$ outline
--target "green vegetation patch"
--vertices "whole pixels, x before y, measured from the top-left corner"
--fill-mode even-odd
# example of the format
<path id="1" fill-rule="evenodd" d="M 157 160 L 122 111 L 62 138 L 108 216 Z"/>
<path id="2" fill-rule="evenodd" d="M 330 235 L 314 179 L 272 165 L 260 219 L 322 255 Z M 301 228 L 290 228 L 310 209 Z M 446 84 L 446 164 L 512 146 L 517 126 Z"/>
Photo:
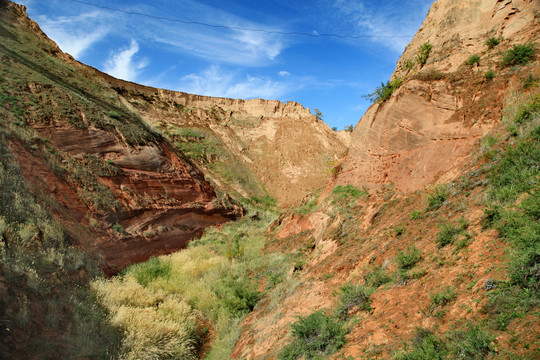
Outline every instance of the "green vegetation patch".
<path id="1" fill-rule="evenodd" d="M 366 285 L 371 287 L 375 289 L 391 281 L 392 279 L 390 275 L 386 272 L 386 270 L 379 266 L 375 268 L 366 274 L 364 278 L 365 280 Z"/>
<path id="2" fill-rule="evenodd" d="M 116 319 L 123 319 L 115 324 L 137 341 L 123 341 L 123 351 L 134 358 L 145 358 L 146 349 L 160 349 L 163 343 L 169 354 L 181 354 L 175 358 L 190 359 L 196 357 L 210 326 L 214 335 L 212 349 L 205 359 L 218 360 L 228 358 L 241 329 L 240 324 L 245 315 L 252 311 L 262 296 L 259 285 L 265 283 L 267 293 L 288 280 L 286 275 L 298 259 L 280 254 L 272 253 L 262 254 L 261 249 L 266 241 L 266 231 L 277 215 L 254 202 L 243 204 L 248 212 L 243 220 L 227 224 L 220 228 L 208 228 L 203 237 L 190 243 L 187 249 L 170 255 L 152 258 L 147 262 L 129 267 L 122 276 L 94 284 L 103 303 Z M 165 304 L 170 308 L 174 317 L 181 317 L 173 325 L 164 308 Z M 140 322 L 129 320 L 127 314 L 145 314 Z"/>
<path id="3" fill-rule="evenodd" d="M 426 210 L 433 211 L 439 209 L 446 201 L 449 195 L 448 186 L 444 184 L 438 184 L 427 194 L 428 205 Z"/>
<path id="4" fill-rule="evenodd" d="M 433 47 L 428 41 L 420 46 L 417 53 L 416 58 L 417 63 L 422 67 L 426 64 L 430 54 Z"/>
<path id="5" fill-rule="evenodd" d="M 480 57 L 478 54 L 474 54 L 470 56 L 465 62 L 466 65 L 470 66 L 481 63 L 480 62 Z"/>
<path id="6" fill-rule="evenodd" d="M 370 296 L 374 291 L 372 288 L 356 284 L 347 284 L 340 287 L 338 296 L 339 300 L 336 308 L 334 314 L 339 320 L 347 320 L 351 311 L 353 310 L 364 311 L 368 311 L 371 309 L 370 304 L 371 303 Z"/>
<path id="7" fill-rule="evenodd" d="M 394 358 L 396 360 L 419 360 L 428 359 L 432 360 L 455 359 L 462 359 L 481 360 L 496 354 L 495 350 L 492 345 L 494 338 L 490 333 L 477 326 L 470 324 L 459 330 L 450 332 L 443 337 L 438 336 L 429 330 L 421 328 L 417 328 L 415 338 L 407 345 L 403 351 L 397 354 Z"/>
<path id="8" fill-rule="evenodd" d="M 278 359 L 283 360 L 310 359 L 325 359 L 339 350 L 345 345 L 345 337 L 348 331 L 343 324 L 326 315 L 321 311 L 317 311 L 305 317 L 300 317 L 296 323 L 292 324 L 293 341 L 282 350 L 278 355 Z"/>
<path id="9" fill-rule="evenodd" d="M 339 185 L 332 190 L 332 194 L 334 198 L 332 204 L 339 204 L 343 205 L 348 204 L 350 207 L 358 199 L 367 194 L 367 192 L 356 187 L 352 185 L 347 185 L 345 186 Z"/>
<path id="10" fill-rule="evenodd" d="M 374 92 L 370 94 L 364 95 L 362 96 L 372 102 L 377 102 L 382 103 L 389 99 L 394 92 L 401 86 L 403 82 L 403 78 L 395 78 L 395 79 L 387 81 L 386 84 L 381 82 L 381 86 L 376 88 Z"/>
<path id="11" fill-rule="evenodd" d="M 132 272 L 134 277 L 139 284 L 146 286 L 155 279 L 160 278 L 166 279 L 170 277 L 171 270 L 171 266 L 170 261 L 165 260 L 158 257 L 151 257 L 148 261 L 135 265 L 130 268 L 130 272 Z"/>
<path id="12" fill-rule="evenodd" d="M 492 81 L 496 76 L 495 70 L 491 69 L 484 74 L 484 78 L 488 81 Z"/>
<path id="13" fill-rule="evenodd" d="M 502 37 L 497 38 L 495 37 L 490 37 L 487 41 L 486 39 L 485 45 L 489 48 L 487 49 L 492 49 L 496 46 L 502 41 Z"/>
<path id="14" fill-rule="evenodd" d="M 467 221 L 463 217 L 455 223 L 446 223 L 442 224 L 436 238 L 437 245 L 441 248 L 454 243 L 459 235 L 464 234 L 469 225 Z"/>
<path id="15" fill-rule="evenodd" d="M 524 65 L 534 60 L 536 53 L 536 43 L 529 43 L 527 44 L 521 44 L 515 45 L 510 49 L 503 54 L 501 66 L 503 67 L 507 67 L 519 65 Z"/>
<path id="16" fill-rule="evenodd" d="M 412 269 L 422 258 L 421 251 L 413 245 L 406 248 L 405 251 L 399 251 L 395 259 L 397 264 L 398 268 L 405 270 Z"/>

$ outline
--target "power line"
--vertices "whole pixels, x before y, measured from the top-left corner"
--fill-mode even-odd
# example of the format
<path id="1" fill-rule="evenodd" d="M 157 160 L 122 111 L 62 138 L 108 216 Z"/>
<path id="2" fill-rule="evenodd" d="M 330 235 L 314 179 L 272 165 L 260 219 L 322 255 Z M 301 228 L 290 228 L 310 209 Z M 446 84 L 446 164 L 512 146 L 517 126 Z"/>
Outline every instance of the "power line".
<path id="1" fill-rule="evenodd" d="M 344 39 L 380 38 L 412 38 L 412 35 L 343 35 L 331 33 L 318 33 L 296 32 L 289 32 L 276 30 L 260 29 L 221 25 L 195 21 L 191 21 L 158 16 L 148 14 L 139 12 L 136 12 L 100 5 L 79 0 L 70 0 L 70 1 L 102 9 L 133 15 L 141 16 L 164 21 L 175 22 L 191 25 L 197 25 L 215 28 L 246 31 L 267 33 L 272 34 L 305 36 L 317 38 L 318 37 L 332 37 Z"/>

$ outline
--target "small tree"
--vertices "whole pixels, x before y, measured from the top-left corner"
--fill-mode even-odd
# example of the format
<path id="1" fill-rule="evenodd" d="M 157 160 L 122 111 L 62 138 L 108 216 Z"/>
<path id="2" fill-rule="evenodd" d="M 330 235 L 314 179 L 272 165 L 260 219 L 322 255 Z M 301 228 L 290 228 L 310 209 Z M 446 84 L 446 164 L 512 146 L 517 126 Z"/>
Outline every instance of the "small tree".
<path id="1" fill-rule="evenodd" d="M 317 121 L 322 121 L 323 119 L 323 115 L 321 111 L 317 108 L 315 108 L 314 111 L 315 111 L 315 115 L 317 119 Z"/>

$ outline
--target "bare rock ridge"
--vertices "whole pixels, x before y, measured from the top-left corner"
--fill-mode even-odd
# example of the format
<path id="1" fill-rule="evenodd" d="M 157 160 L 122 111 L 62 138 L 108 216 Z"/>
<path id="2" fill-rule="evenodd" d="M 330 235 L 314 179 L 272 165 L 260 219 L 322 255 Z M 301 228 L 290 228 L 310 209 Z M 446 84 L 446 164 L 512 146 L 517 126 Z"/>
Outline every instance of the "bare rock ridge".
<path id="1" fill-rule="evenodd" d="M 470 153 L 472 146 L 500 121 L 501 98 L 506 92 L 505 85 L 495 82 L 486 88 L 484 80 L 473 75 L 496 68 L 500 60 L 499 49 L 489 50 L 485 43 L 490 37 L 502 38 L 500 48 L 507 48 L 516 43 L 525 43 L 538 40 L 538 27 L 540 4 L 533 0 L 518 0 L 452 1 L 441 0 L 434 2 L 424 23 L 399 60 L 392 79 L 400 79 L 404 82 L 387 101 L 372 105 L 354 129 L 348 155 L 342 164 L 342 171 L 337 180 L 337 184 L 351 184 L 376 188 L 392 182 L 399 191 L 413 191 L 440 180 L 448 180 L 457 175 L 462 163 Z M 419 64 L 418 57 L 420 46 L 430 43 L 431 50 L 425 64 Z M 473 54 L 481 55 L 480 65 L 468 66 L 463 63 Z"/>

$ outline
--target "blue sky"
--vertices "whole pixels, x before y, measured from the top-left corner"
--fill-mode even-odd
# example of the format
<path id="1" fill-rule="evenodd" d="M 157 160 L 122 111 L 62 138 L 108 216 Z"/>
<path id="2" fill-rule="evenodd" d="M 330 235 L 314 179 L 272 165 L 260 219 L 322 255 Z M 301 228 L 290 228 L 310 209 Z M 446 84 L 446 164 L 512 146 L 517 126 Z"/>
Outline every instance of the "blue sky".
<path id="1" fill-rule="evenodd" d="M 235 27 L 285 32 L 300 32 L 312 34 L 330 33 L 343 35 L 368 36 L 360 39 L 343 39 L 332 37 L 314 37 L 211 27 L 164 20 L 118 12 L 87 5 L 74 0 L 15 0 L 27 6 L 30 17 L 37 21 L 44 32 L 64 50 L 80 61 L 117 77 L 151 86 L 204 95 L 247 99 L 258 98 L 296 101 L 312 109 L 318 108 L 323 114 L 325 122 L 340 129 L 347 125 L 356 124 L 370 103 L 361 96 L 371 92 L 383 81 L 388 80 L 400 55 L 423 21 L 433 0 L 314 0 L 306 1 L 266 0 L 262 1 L 234 0 L 157 0 L 151 1 L 83 0 L 98 5 L 165 18 Z"/>

